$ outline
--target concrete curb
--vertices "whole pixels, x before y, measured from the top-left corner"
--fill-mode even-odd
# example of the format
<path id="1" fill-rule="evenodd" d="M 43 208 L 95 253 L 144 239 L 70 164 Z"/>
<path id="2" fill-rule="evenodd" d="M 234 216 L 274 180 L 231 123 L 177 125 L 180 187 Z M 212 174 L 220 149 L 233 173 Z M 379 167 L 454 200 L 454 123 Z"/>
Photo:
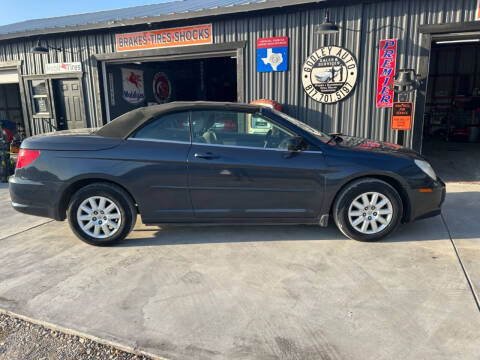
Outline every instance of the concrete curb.
<path id="1" fill-rule="evenodd" d="M 112 341 L 104 339 L 91 335 L 71 329 L 67 328 L 44 321 L 34 319 L 24 315 L 19 314 L 6 310 L 0 309 L 0 314 L 6 315 L 38 325 L 42 326 L 51 330 L 65 333 L 69 335 L 76 336 L 90 340 L 99 343 L 103 345 L 110 346 L 129 353 L 136 355 L 146 356 L 151 358 L 155 360 L 169 360 L 169 359 L 156 355 L 128 346 Z"/>

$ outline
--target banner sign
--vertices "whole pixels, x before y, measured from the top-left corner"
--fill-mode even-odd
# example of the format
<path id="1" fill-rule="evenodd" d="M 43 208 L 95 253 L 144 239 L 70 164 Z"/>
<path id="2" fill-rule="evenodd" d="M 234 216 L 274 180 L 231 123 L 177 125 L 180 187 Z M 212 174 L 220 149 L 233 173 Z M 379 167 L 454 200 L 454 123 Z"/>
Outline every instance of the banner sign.
<path id="1" fill-rule="evenodd" d="M 391 107 L 393 106 L 393 102 L 394 94 L 392 89 L 396 66 L 397 48 L 397 39 L 389 39 L 387 40 L 381 40 L 379 48 L 379 59 L 377 87 L 376 106 L 380 108 Z"/>
<path id="2" fill-rule="evenodd" d="M 411 130 L 412 124 L 413 106 L 413 102 L 394 102 L 392 110 L 392 117 L 391 126 L 393 130 Z"/>
<path id="3" fill-rule="evenodd" d="M 477 6 L 475 15 L 475 19 L 476 21 L 480 20 L 480 0 L 477 0 Z"/>
<path id="4" fill-rule="evenodd" d="M 212 44 L 213 40 L 212 29 L 212 24 L 207 24 L 203 25 L 199 25 L 177 28 L 121 34 L 116 34 L 116 46 L 117 52 L 150 49 L 168 47 L 173 47 L 194 45 L 207 44 Z"/>
<path id="5" fill-rule="evenodd" d="M 145 101 L 145 96 L 144 85 L 143 70 L 129 69 L 121 68 L 122 76 L 122 84 L 123 82 L 122 96 L 124 100 L 132 104 L 139 104 Z"/>
<path id="6" fill-rule="evenodd" d="M 67 73 L 76 72 L 80 72 L 82 71 L 82 67 L 81 62 L 66 62 L 64 63 L 49 63 L 45 64 L 45 73 L 48 74 Z"/>
<path id="7" fill-rule="evenodd" d="M 288 71 L 288 37 L 271 37 L 269 38 L 261 38 L 257 39 L 256 47 L 257 63 L 257 72 L 271 72 Z"/>
<path id="8" fill-rule="evenodd" d="M 327 104 L 332 104 L 340 101 L 346 98 L 353 90 L 357 82 L 358 70 L 358 65 L 356 59 L 352 53 L 347 49 L 335 46 L 326 46 L 318 49 L 308 57 L 303 66 L 302 73 L 302 84 L 305 92 L 313 99 L 319 102 Z"/>

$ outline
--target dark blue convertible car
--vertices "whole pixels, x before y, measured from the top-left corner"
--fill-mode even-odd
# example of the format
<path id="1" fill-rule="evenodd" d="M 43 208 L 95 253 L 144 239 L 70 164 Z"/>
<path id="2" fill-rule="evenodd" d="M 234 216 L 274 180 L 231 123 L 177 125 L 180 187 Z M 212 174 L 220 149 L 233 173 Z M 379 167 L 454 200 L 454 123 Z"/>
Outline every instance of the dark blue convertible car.
<path id="1" fill-rule="evenodd" d="M 15 174 L 10 180 L 10 190 L 13 207 L 20 212 L 62 220 L 67 218 L 73 231 L 81 239 L 94 245 L 107 245 L 124 239 L 132 229 L 139 213 L 144 224 L 188 223 L 235 224 L 316 224 L 326 227 L 332 217 L 342 233 L 353 239 L 368 241 L 378 240 L 393 232 L 400 224 L 439 214 L 445 195 L 445 186 L 428 163 L 420 154 L 400 146 L 337 134 L 327 135 L 280 112 L 261 106 L 232 103 L 192 102 L 176 102 L 168 104 L 137 109 L 123 115 L 99 129 L 88 129 L 82 132 L 68 131 L 33 137 L 23 141 Z"/>

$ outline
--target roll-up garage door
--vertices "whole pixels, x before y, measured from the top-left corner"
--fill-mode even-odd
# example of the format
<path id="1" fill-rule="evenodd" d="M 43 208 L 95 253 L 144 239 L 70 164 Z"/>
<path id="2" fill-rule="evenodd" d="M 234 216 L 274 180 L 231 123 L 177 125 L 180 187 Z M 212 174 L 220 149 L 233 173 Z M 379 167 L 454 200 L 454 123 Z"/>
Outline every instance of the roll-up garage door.
<path id="1" fill-rule="evenodd" d="M 16 68 L 11 68 L 13 69 L 1 69 L 0 72 L 0 84 L 7 84 L 18 83 L 19 81 L 18 73 Z"/>

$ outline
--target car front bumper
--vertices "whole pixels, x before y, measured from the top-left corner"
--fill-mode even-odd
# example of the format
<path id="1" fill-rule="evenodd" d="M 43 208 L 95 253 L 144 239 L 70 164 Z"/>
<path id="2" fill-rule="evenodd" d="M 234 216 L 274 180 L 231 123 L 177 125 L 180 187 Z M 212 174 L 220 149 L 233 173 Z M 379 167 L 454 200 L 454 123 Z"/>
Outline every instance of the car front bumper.
<path id="1" fill-rule="evenodd" d="M 60 192 L 60 185 L 54 182 L 50 182 L 46 183 L 33 181 L 12 176 L 9 180 L 9 189 L 12 207 L 18 211 L 26 214 L 50 218 L 57 220 L 64 220 L 59 217 L 58 209 L 58 199 Z"/>
<path id="2" fill-rule="evenodd" d="M 409 192 L 411 204 L 410 221 L 413 221 L 440 215 L 442 206 L 446 196 L 446 187 L 444 182 L 439 178 L 427 189 L 410 189 Z"/>

